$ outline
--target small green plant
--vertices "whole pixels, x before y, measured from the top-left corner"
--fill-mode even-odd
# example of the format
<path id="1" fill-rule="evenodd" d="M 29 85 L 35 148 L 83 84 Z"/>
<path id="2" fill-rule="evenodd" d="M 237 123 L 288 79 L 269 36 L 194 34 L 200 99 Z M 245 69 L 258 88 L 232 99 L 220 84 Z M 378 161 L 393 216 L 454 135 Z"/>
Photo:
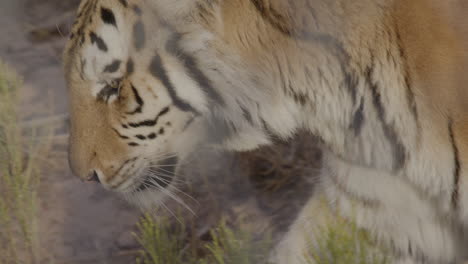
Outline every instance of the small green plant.
<path id="1" fill-rule="evenodd" d="M 184 246 L 184 238 L 186 235 L 186 228 L 184 223 L 178 222 L 172 227 L 169 220 L 165 217 L 161 217 L 157 222 L 152 218 L 150 214 L 145 214 L 137 225 L 139 233 L 137 240 L 143 249 L 141 257 L 137 259 L 137 264 L 165 264 L 169 263 L 174 264 L 180 264 L 184 263 L 182 254 L 181 253 Z"/>
<path id="2" fill-rule="evenodd" d="M 20 124 L 17 106 L 19 105 L 18 90 L 21 86 L 21 81 L 7 66 L 0 61 L 0 262 L 5 264 L 28 263 L 39 263 L 39 244 L 37 218 L 38 207 L 37 202 L 37 190 L 39 186 L 39 174 L 38 157 L 44 157 L 44 153 L 50 145 L 50 137 L 41 137 L 41 140 L 35 140 L 40 130 L 32 128 L 24 129 Z"/>
<path id="3" fill-rule="evenodd" d="M 172 224 L 168 218 L 161 217 L 156 221 L 147 213 L 138 224 L 138 233 L 137 238 L 143 249 L 137 263 L 142 264 L 159 264 L 166 263 L 177 264 L 181 263 L 188 264 L 285 264 L 283 263 L 267 263 L 268 257 L 273 245 L 269 235 L 260 239 L 254 239 L 252 233 L 244 230 L 232 229 L 223 221 L 210 231 L 211 240 L 200 247 L 206 249 L 201 256 L 196 254 L 197 250 L 191 250 L 192 245 L 188 242 L 192 240 L 184 222 L 180 221 Z M 380 247 L 367 232 L 358 227 L 355 222 L 332 215 L 320 208 L 318 213 L 325 217 L 325 223 L 315 229 L 314 240 L 310 240 L 309 246 L 304 253 L 307 263 L 312 264 L 387 264 L 391 261 L 387 256 L 385 249 Z"/>
<path id="4" fill-rule="evenodd" d="M 271 244 L 269 239 L 259 241 L 255 241 L 250 233 L 245 231 L 235 231 L 227 226 L 224 221 L 216 228 L 210 232 L 212 241 L 201 247 L 205 249 L 203 256 L 196 254 L 197 250 L 192 250 L 188 247 L 198 246 L 189 243 L 190 238 L 184 222 L 180 221 L 171 225 L 167 218 L 161 217 L 156 221 L 147 213 L 137 225 L 138 229 L 137 240 L 143 248 L 137 262 L 139 264 L 177 264 L 181 263 L 188 264 L 266 264 L 267 257 Z"/>
<path id="5" fill-rule="evenodd" d="M 376 244 L 368 232 L 358 227 L 354 221 L 336 216 L 325 215 L 326 223 L 316 228 L 315 239 L 309 243 L 310 246 L 305 253 L 306 258 L 310 264 L 388 264 L 389 260 L 385 251 L 380 245 Z"/>
<path id="6" fill-rule="evenodd" d="M 268 254 L 272 245 L 270 238 L 262 238 L 261 240 L 255 241 L 251 233 L 243 230 L 235 231 L 228 227 L 223 220 L 217 229 L 211 231 L 211 234 L 213 241 L 206 246 L 206 247 L 210 253 L 204 263 L 223 264 L 267 264 Z"/>
<path id="7" fill-rule="evenodd" d="M 17 90 L 20 85 L 18 78 L 5 65 L 0 62 L 0 227 L 0 241 L 2 245 L 0 248 L 0 257 L 3 258 L 3 263 L 15 263 L 19 260 L 31 263 L 35 258 L 36 254 L 36 241 L 35 237 L 36 225 L 35 221 L 36 209 L 36 191 L 34 187 L 38 184 L 37 178 L 35 177 L 36 169 L 32 162 L 32 158 L 26 158 L 23 151 L 23 143 L 20 135 L 21 133 L 18 123 L 17 111 L 16 108 L 18 100 L 17 95 Z"/>

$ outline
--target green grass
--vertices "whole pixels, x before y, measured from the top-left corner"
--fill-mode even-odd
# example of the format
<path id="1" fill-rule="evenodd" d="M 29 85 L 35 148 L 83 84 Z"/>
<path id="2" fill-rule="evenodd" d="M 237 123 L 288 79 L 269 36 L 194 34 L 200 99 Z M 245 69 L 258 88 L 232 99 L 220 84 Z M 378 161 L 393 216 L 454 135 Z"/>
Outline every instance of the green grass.
<path id="1" fill-rule="evenodd" d="M 250 232 L 235 230 L 228 227 L 223 220 L 219 226 L 210 231 L 211 241 L 201 245 L 202 251 L 196 249 L 201 246 L 194 244 L 184 222 L 177 222 L 171 225 L 169 220 L 164 217 L 160 218 L 156 221 L 150 215 L 146 215 L 139 221 L 138 228 L 137 239 L 143 249 L 140 256 L 137 260 L 137 264 L 160 264 L 164 263 L 183 264 L 267 264 L 266 260 L 271 246 L 270 239 L 257 241 L 253 238 Z"/>
<path id="2" fill-rule="evenodd" d="M 152 218 L 149 214 L 145 214 L 137 225 L 140 234 L 137 236 L 137 240 L 143 248 L 141 256 L 137 259 L 137 263 L 146 264 L 165 264 L 167 263 L 180 264 L 184 263 L 181 252 L 184 247 L 184 239 L 187 234 L 185 223 L 179 223 L 171 230 L 170 222 L 167 218 L 163 217 L 156 222 Z"/>
<path id="3" fill-rule="evenodd" d="M 273 247 L 270 238 L 264 238 L 264 240 L 256 241 L 255 240 L 250 232 L 243 230 L 234 230 L 226 226 L 224 220 L 219 226 L 219 227 L 211 231 L 212 242 L 206 245 L 209 252 L 208 256 L 204 261 L 204 263 L 223 264 L 267 264 L 268 251 Z"/>
<path id="4" fill-rule="evenodd" d="M 378 244 L 371 236 L 368 232 L 357 226 L 356 222 L 334 215 L 330 215 L 325 212 L 321 215 L 326 219 L 325 224 L 315 229 L 314 235 L 316 239 L 309 242 L 310 247 L 306 250 L 305 255 L 309 263 L 318 264 L 389 264 L 388 253 L 383 246 Z"/>
<path id="5" fill-rule="evenodd" d="M 18 92 L 22 84 L 19 78 L 13 71 L 0 61 L 0 246 L 0 262 L 4 264 L 17 263 L 39 263 L 39 246 L 37 217 L 38 209 L 37 192 L 39 185 L 39 177 L 40 169 L 36 158 L 43 156 L 50 142 L 49 138 L 45 137 L 40 141 L 33 139 L 42 133 L 39 129 L 31 128 L 26 129 L 20 126 L 18 107 L 19 103 Z"/>
<path id="6" fill-rule="evenodd" d="M 272 246 L 271 239 L 267 238 L 259 241 L 254 239 L 251 233 L 246 231 L 230 228 L 222 221 L 219 226 L 210 231 L 211 241 L 202 246 L 205 250 L 202 256 L 195 254 L 196 250 L 191 250 L 190 240 L 185 223 L 181 222 L 171 224 L 168 218 L 160 218 L 156 221 L 148 215 L 144 216 L 138 225 L 137 239 L 142 247 L 141 255 L 137 263 L 142 264 L 182 263 L 187 264 L 285 264 L 283 263 L 267 263 L 267 258 Z M 317 228 L 315 233 L 316 243 L 310 243 L 310 248 L 306 249 L 304 253 L 308 264 L 389 264 L 389 259 L 385 250 L 377 245 L 367 232 L 357 227 L 356 223 L 342 218 L 326 215 L 326 224 Z"/>

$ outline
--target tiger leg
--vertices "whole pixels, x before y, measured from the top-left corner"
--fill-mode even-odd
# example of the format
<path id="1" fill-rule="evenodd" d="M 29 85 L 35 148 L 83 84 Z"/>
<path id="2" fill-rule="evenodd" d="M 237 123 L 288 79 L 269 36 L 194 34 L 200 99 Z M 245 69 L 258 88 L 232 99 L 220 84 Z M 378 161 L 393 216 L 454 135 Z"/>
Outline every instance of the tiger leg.
<path id="1" fill-rule="evenodd" d="M 330 223 L 337 222 L 350 224 L 353 232 L 353 226 L 366 229 L 372 236 L 376 235 L 382 243 L 393 245 L 392 249 L 384 250 L 386 255 L 393 260 L 389 263 L 399 264 L 444 263 L 454 263 L 460 243 L 450 224 L 441 219 L 434 206 L 417 192 L 402 176 L 393 175 L 388 172 L 357 166 L 343 161 L 331 155 L 325 157 L 321 180 L 316 188 L 317 192 L 307 203 L 302 210 L 297 219 L 283 239 L 277 246 L 272 254 L 272 263 L 281 264 L 285 263 L 300 264 L 314 264 L 310 249 L 316 248 L 323 250 L 324 235 L 322 231 L 327 228 Z M 341 221 L 340 218 L 349 220 Z M 376 248 L 377 252 L 382 249 Z"/>
<path id="2" fill-rule="evenodd" d="M 327 199 L 336 211 L 348 219 L 353 219 L 356 225 L 367 230 L 383 244 L 388 246 L 387 253 L 395 258 L 393 263 L 404 264 L 423 263 L 428 264 L 451 263 L 458 263 L 465 244 L 455 225 L 439 206 L 445 200 L 435 201 L 428 198 L 406 178 L 404 171 L 397 174 L 388 171 L 359 166 L 345 161 L 329 153 L 325 153 L 324 158 L 323 176 L 321 180 L 321 190 L 326 193 Z"/>
<path id="3" fill-rule="evenodd" d="M 325 204 L 324 198 L 325 198 L 323 194 L 318 194 L 311 197 L 302 210 L 297 218 L 283 238 L 274 249 L 270 258 L 270 262 L 274 264 L 316 264 L 313 260 L 307 258 L 305 254 L 308 247 L 314 237 L 311 231 L 322 224 L 324 224 L 331 213 Z"/>
<path id="4" fill-rule="evenodd" d="M 363 246 L 367 247 L 369 263 L 404 264 L 422 264 L 425 262 L 419 262 L 412 258 L 408 257 L 402 257 L 398 258 L 388 255 L 390 252 L 385 252 L 379 247 L 374 247 L 373 241 L 357 241 L 361 238 L 353 236 L 357 230 L 352 224 L 336 214 L 334 210 L 329 204 L 324 193 L 321 192 L 314 195 L 307 203 L 302 210 L 298 217 L 284 237 L 275 248 L 270 257 L 269 263 L 274 264 L 305 264 L 328 263 L 345 263 L 347 261 L 334 259 L 322 261 L 315 261 L 322 256 L 328 254 L 330 249 L 324 246 L 330 239 L 328 231 L 333 230 L 331 228 L 337 228 L 338 232 L 349 231 L 349 234 L 341 234 L 337 235 L 347 238 L 355 239 L 354 244 L 342 245 L 338 245 L 346 242 L 339 239 L 330 241 L 337 243 L 336 248 L 352 246 L 351 251 L 360 246 L 354 247 L 358 243 L 365 243 Z M 335 226 L 337 225 L 350 224 L 346 227 L 340 226 Z M 358 259 L 355 263 L 361 263 Z M 352 253 L 357 256 L 358 254 Z M 360 232 L 366 232 L 362 230 Z"/>

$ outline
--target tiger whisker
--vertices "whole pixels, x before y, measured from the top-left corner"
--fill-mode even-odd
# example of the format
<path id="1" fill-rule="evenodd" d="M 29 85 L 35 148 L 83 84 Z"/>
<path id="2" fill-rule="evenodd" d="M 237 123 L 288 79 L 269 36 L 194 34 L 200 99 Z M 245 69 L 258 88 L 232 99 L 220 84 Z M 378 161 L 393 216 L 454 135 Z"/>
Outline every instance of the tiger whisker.
<path id="1" fill-rule="evenodd" d="M 160 164 L 156 165 L 151 165 L 148 167 L 173 167 L 178 165 L 176 164 L 163 164 L 159 165 Z"/>
<path id="2" fill-rule="evenodd" d="M 177 221 L 178 222 L 182 225 L 184 225 L 184 223 L 178 218 L 180 217 L 177 217 L 173 211 L 163 203 L 159 204 L 168 211 Z"/>
<path id="3" fill-rule="evenodd" d="M 155 176 L 160 176 L 159 174 L 166 178 L 173 178 L 172 181 L 175 182 L 182 184 L 186 184 L 186 182 L 181 179 L 177 179 L 177 175 L 171 174 L 169 172 L 165 171 L 159 171 L 155 169 L 148 169 L 148 172 Z"/>
<path id="4" fill-rule="evenodd" d="M 173 153 L 164 153 L 150 152 L 150 154 L 151 158 L 144 158 L 147 160 L 154 160 L 159 161 L 170 158 L 177 157 L 177 154 Z"/>
<path id="5" fill-rule="evenodd" d="M 181 175 L 178 175 L 174 172 L 166 169 L 162 167 L 158 167 L 154 166 L 156 167 L 149 167 L 150 170 L 156 170 L 167 173 L 168 175 L 179 176 Z"/>
<path id="6" fill-rule="evenodd" d="M 164 188 L 162 188 L 155 180 L 154 182 L 152 181 L 153 184 L 158 187 L 158 189 L 171 198 L 175 201 L 177 202 L 185 208 L 194 215 L 196 215 L 195 213 L 185 202 L 175 195 L 168 190 Z"/>
<path id="7" fill-rule="evenodd" d="M 181 176 L 181 175 L 177 173 L 173 170 L 167 170 L 166 167 L 161 166 L 157 166 L 151 165 L 153 166 L 146 166 L 145 168 L 148 170 L 153 170 L 151 171 L 158 170 L 163 171 L 169 174 L 169 175 L 173 175 L 177 177 Z"/>
<path id="8" fill-rule="evenodd" d="M 198 204 L 200 203 L 193 197 L 183 191 L 175 186 L 175 184 L 171 187 L 173 188 L 177 191 L 193 201 Z M 164 179 L 160 178 L 159 175 L 155 175 L 157 174 L 153 175 L 159 178 L 158 179 L 166 183 L 171 183 L 171 181 Z"/>

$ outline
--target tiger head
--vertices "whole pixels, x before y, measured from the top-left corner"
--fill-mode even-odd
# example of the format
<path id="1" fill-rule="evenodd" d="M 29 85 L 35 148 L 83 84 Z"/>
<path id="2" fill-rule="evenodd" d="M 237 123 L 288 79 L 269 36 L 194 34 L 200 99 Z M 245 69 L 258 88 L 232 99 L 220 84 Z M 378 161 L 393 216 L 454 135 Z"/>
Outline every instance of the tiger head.
<path id="1" fill-rule="evenodd" d="M 218 106 L 227 102 L 217 91 L 199 65 L 194 55 L 203 44 L 190 46 L 190 52 L 184 50 L 181 40 L 184 36 L 155 15 L 148 1 L 87 0 L 81 3 L 76 20 L 64 53 L 64 66 L 70 101 L 70 134 L 69 161 L 73 172 L 83 180 L 98 181 L 107 189 L 121 193 L 140 204 L 163 196 L 170 191 L 178 166 L 199 143 L 209 141 L 216 144 L 235 126 L 219 116 Z"/>

